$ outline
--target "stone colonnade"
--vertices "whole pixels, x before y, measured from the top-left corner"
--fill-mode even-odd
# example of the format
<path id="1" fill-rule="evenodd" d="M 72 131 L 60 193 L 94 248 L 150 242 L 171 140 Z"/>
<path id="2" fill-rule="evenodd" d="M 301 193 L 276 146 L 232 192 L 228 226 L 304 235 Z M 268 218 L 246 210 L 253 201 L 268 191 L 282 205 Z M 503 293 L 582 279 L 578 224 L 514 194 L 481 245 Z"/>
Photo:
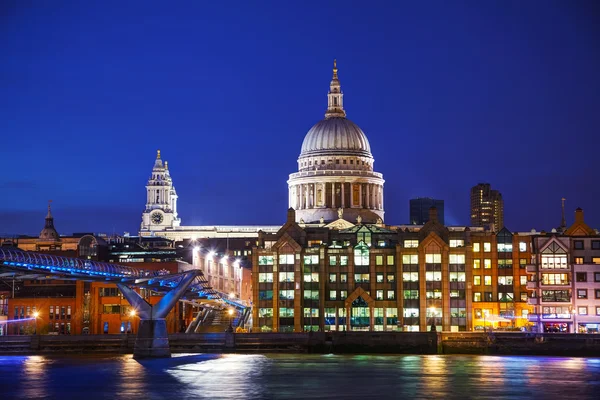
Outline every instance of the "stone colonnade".
<path id="1" fill-rule="evenodd" d="M 320 182 L 318 183 L 303 183 L 291 185 L 289 192 L 289 205 L 296 210 L 319 208 L 362 208 L 376 210 L 383 210 L 383 185 L 374 183 L 362 182 Z"/>

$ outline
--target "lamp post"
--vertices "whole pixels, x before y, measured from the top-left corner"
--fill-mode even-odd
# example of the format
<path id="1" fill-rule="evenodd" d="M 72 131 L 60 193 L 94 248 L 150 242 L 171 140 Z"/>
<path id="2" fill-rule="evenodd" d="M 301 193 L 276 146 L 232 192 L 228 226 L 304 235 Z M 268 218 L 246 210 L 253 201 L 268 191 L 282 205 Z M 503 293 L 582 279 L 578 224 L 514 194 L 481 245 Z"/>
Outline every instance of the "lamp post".
<path id="1" fill-rule="evenodd" d="M 228 329 L 229 332 L 233 332 L 232 321 L 232 319 L 234 311 L 231 307 L 228 311 L 229 317 L 229 321 L 230 323 Z"/>
<path id="2" fill-rule="evenodd" d="M 484 309 L 483 312 L 484 328 L 484 334 L 486 331 L 486 318 L 487 310 Z"/>
<path id="3" fill-rule="evenodd" d="M 436 330 L 435 325 L 435 318 L 436 308 L 434 307 L 430 307 L 430 313 L 432 317 L 431 329 L 429 330 L 434 331 Z"/>
<path id="4" fill-rule="evenodd" d="M 36 311 L 33 314 L 34 319 L 35 317 L 35 324 L 34 335 L 37 335 L 37 319 L 39 315 L 39 313 L 40 312 Z"/>
<path id="5" fill-rule="evenodd" d="M 133 326 L 132 321 L 136 314 L 136 310 L 135 309 L 131 309 L 129 313 L 130 318 L 129 320 L 129 324 L 131 329 L 131 333 L 133 333 Z M 128 331 L 127 333 L 129 333 L 129 328 Z"/>

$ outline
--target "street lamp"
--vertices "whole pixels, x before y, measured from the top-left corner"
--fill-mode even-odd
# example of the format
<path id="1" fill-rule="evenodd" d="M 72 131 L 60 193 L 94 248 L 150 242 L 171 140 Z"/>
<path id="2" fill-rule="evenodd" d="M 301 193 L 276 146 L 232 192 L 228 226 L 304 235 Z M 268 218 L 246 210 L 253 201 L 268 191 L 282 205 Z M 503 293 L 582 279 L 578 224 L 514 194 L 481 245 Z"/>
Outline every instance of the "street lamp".
<path id="1" fill-rule="evenodd" d="M 234 310 L 230 308 L 228 311 L 230 322 L 228 329 L 229 332 L 233 332 L 232 322 L 232 318 L 233 316 Z"/>
<path id="2" fill-rule="evenodd" d="M 39 313 L 40 312 L 36 311 L 34 313 L 33 311 L 33 316 L 35 319 L 35 327 L 34 334 L 37 335 L 37 318 L 39 317 Z"/>
<path id="3" fill-rule="evenodd" d="M 434 307 L 430 307 L 430 313 L 432 317 L 431 330 L 432 331 L 436 331 L 435 324 L 435 318 L 436 308 Z"/>
<path id="4" fill-rule="evenodd" d="M 131 309 L 129 313 L 130 318 L 129 322 L 130 328 L 131 333 L 133 333 L 133 326 L 132 321 L 133 319 L 136 315 L 136 311 L 135 309 Z M 129 328 L 128 331 L 127 333 L 129 333 Z"/>

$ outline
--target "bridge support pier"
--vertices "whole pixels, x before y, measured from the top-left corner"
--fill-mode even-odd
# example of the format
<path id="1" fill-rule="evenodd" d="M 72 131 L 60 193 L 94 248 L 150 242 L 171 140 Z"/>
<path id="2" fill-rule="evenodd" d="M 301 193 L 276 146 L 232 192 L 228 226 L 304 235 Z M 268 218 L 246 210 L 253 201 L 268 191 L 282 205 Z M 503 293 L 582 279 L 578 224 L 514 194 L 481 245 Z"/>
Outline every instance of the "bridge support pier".
<path id="1" fill-rule="evenodd" d="M 140 318 L 134 349 L 134 358 L 162 358 L 171 356 L 169 344 L 168 333 L 165 318 L 173 307 L 191 284 L 197 275 L 196 271 L 184 274 L 178 286 L 169 292 L 155 305 L 150 304 L 134 290 L 128 286 L 122 283 L 118 283 L 117 285 L 123 295 L 136 311 Z"/>

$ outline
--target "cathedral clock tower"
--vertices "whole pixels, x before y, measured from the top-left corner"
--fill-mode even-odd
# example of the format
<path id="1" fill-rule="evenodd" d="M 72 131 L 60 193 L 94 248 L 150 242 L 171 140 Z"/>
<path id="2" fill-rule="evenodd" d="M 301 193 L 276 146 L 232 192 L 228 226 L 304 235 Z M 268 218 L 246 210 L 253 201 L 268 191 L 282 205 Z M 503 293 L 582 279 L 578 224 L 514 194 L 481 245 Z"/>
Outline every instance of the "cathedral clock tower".
<path id="1" fill-rule="evenodd" d="M 169 172 L 167 160 L 163 163 L 161 157 L 160 150 L 158 150 L 151 177 L 150 177 L 146 186 L 147 192 L 147 199 L 145 209 L 142 215 L 141 231 L 163 231 L 170 228 L 179 227 L 181 221 L 178 217 L 177 210 L 177 195 Z"/>

